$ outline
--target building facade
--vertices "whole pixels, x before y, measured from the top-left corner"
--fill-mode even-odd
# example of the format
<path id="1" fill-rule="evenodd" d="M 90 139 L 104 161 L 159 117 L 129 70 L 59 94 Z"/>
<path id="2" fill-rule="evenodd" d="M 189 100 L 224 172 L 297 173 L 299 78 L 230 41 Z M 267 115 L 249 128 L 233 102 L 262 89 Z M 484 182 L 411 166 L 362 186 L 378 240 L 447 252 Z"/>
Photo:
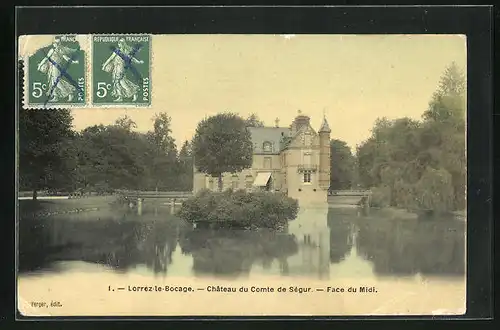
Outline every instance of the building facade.
<path id="1" fill-rule="evenodd" d="M 300 204 L 322 202 L 326 202 L 330 179 L 330 128 L 325 117 L 320 128 L 317 132 L 310 126 L 310 118 L 300 112 L 289 127 L 280 127 L 277 119 L 275 127 L 249 127 L 253 145 L 253 162 L 251 167 L 238 173 L 224 173 L 223 178 L 223 189 L 245 189 L 249 191 L 262 190 L 282 192 L 293 198 L 298 199 Z M 195 193 L 203 189 L 218 190 L 218 179 L 197 171 L 194 167 L 193 191 Z"/>

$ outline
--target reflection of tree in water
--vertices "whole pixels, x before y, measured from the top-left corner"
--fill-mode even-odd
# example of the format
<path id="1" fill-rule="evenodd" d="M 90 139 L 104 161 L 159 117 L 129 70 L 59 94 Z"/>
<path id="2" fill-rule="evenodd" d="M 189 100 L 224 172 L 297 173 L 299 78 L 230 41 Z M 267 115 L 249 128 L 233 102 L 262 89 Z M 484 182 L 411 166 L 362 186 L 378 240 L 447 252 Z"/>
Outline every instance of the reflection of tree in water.
<path id="1" fill-rule="evenodd" d="M 280 259 L 297 252 L 297 245 L 293 236 L 268 230 L 256 231 L 221 230 L 198 229 L 194 230 L 188 230 L 181 234 L 180 243 L 181 248 L 184 253 L 191 253 L 193 257 L 193 269 L 196 275 L 212 275 L 234 277 L 244 274 L 248 274 L 254 262 L 260 262 L 265 267 L 269 267 L 274 259 Z"/>
<path id="2" fill-rule="evenodd" d="M 447 220 L 426 222 L 414 220 L 380 219 L 369 219 L 359 222 L 359 232 L 357 243 L 359 253 L 374 263 L 376 274 L 415 274 L 419 272 L 423 274 L 458 275 L 465 274 L 465 224 L 459 221 Z"/>
<path id="3" fill-rule="evenodd" d="M 353 242 L 352 243 L 353 218 L 352 220 L 353 215 L 349 214 L 342 214 L 339 210 L 329 209 L 328 214 L 328 226 L 330 229 L 330 263 L 338 263 L 344 260 L 346 256 L 351 250 Z"/>
<path id="4" fill-rule="evenodd" d="M 172 263 L 172 253 L 175 251 L 177 243 L 177 227 L 170 222 L 159 220 L 160 221 L 143 223 L 135 230 L 135 239 L 136 243 L 132 251 L 129 251 L 133 264 L 144 264 L 155 273 L 162 273 L 166 274 L 168 266 Z"/>
<path id="5" fill-rule="evenodd" d="M 177 243 L 177 222 L 162 218 L 154 219 L 147 217 L 135 218 L 128 214 L 126 217 L 120 216 L 82 220 L 75 216 L 69 216 L 65 218 L 51 218 L 43 219 L 43 226 L 39 225 L 40 220 L 35 219 L 26 221 L 20 230 L 20 237 L 22 241 L 20 245 L 20 269 L 28 271 L 47 266 L 56 261 L 82 261 L 103 264 L 114 268 L 119 271 L 124 271 L 139 264 L 144 264 L 156 273 L 166 273 L 168 266 L 172 261 L 172 255 Z"/>
<path id="6" fill-rule="evenodd" d="M 51 220 L 47 219 L 37 219 L 33 217 L 26 217 L 19 220 L 19 247 L 18 251 L 19 259 L 19 271 L 31 271 L 49 268 L 49 254 L 58 252 L 65 247 L 62 245 L 52 245 L 51 243 L 49 230 L 51 226 Z"/>
<path id="7" fill-rule="evenodd" d="M 262 268 L 266 270 L 267 270 L 271 269 L 272 265 L 272 263 L 274 260 L 274 259 L 268 256 L 264 256 L 262 259 Z"/>

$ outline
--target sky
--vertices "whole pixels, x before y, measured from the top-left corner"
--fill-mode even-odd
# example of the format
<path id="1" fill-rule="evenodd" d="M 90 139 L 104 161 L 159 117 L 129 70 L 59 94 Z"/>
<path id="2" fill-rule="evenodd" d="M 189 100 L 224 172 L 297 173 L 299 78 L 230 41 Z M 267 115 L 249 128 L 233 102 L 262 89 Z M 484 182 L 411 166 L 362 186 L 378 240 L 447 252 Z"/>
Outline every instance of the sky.
<path id="1" fill-rule="evenodd" d="M 137 130 L 145 132 L 152 129 L 154 113 L 165 112 L 172 118 L 172 131 L 178 147 L 186 140 L 191 139 L 201 118 L 225 111 L 237 113 L 244 117 L 255 112 L 267 126 L 274 126 L 278 117 L 280 126 L 289 126 L 299 110 L 310 117 L 313 128 L 319 129 L 324 113 L 330 125 L 332 138 L 344 140 L 352 148 L 369 137 L 374 121 L 380 117 L 397 118 L 407 116 L 418 120 L 425 110 L 444 70 L 453 61 L 466 70 L 466 38 L 459 35 L 296 35 L 292 37 L 276 35 L 154 35 L 152 46 L 152 103 L 151 108 L 73 109 L 74 127 L 78 131 L 94 124 L 111 124 L 120 116 L 127 115 L 137 123 Z"/>

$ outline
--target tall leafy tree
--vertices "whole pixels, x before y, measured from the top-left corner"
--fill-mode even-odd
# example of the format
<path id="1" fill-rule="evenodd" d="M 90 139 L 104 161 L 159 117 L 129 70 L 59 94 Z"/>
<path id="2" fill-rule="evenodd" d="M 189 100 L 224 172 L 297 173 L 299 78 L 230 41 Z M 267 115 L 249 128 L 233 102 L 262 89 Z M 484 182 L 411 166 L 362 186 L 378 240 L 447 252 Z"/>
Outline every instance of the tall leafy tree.
<path id="1" fill-rule="evenodd" d="M 330 153 L 331 157 L 330 162 L 331 171 L 330 180 L 330 189 L 335 190 L 345 189 L 349 189 L 352 187 L 353 175 L 354 158 L 349 147 L 345 141 L 334 139 L 330 140 Z"/>
<path id="2" fill-rule="evenodd" d="M 115 126 L 121 127 L 122 128 L 128 131 L 132 131 L 133 129 L 137 128 L 137 124 L 127 115 L 124 115 L 115 120 Z"/>
<path id="3" fill-rule="evenodd" d="M 149 144 L 144 135 L 131 131 L 131 129 L 134 125 L 130 121 L 127 125 L 123 125 L 123 118 L 119 118 L 115 124 L 106 126 L 100 125 L 89 127 L 83 130 L 76 141 L 78 152 L 78 171 L 79 184 L 85 188 L 89 187 L 95 190 L 124 189 L 140 189 L 148 172 L 146 160 L 150 157 L 148 153 L 150 149 Z"/>
<path id="4" fill-rule="evenodd" d="M 106 180 L 106 173 L 109 161 L 108 158 L 109 154 L 105 151 L 108 146 L 105 137 L 107 127 L 103 125 L 95 125 L 86 128 L 75 137 L 74 141 L 74 145 L 76 152 L 76 160 L 77 164 L 76 169 L 76 181 L 75 183 L 78 189 L 86 190 L 95 188 L 97 186 L 103 186 Z"/>
<path id="5" fill-rule="evenodd" d="M 393 120 L 382 118 L 375 123 L 371 137 L 357 148 L 357 162 L 359 179 L 365 187 L 373 187 L 377 198 L 385 204 L 412 209 L 431 209 L 439 212 L 465 208 L 465 190 L 466 170 L 465 147 L 465 76 L 457 65 L 453 62 L 443 73 L 438 87 L 420 121 L 404 118 Z"/>
<path id="6" fill-rule="evenodd" d="M 198 125 L 193 141 L 193 153 L 196 167 L 201 171 L 214 177 L 218 177 L 218 187 L 221 192 L 223 187 L 222 174 L 228 172 L 233 173 L 238 172 L 246 168 L 250 168 L 252 163 L 252 145 L 250 132 L 246 129 L 247 125 L 246 121 L 235 114 L 229 113 L 221 113 L 203 120 Z"/>
<path id="7" fill-rule="evenodd" d="M 453 202 L 454 207 L 460 209 L 465 209 L 466 179 L 466 133 L 466 81 L 464 71 L 460 69 L 456 63 L 452 63 L 445 71 L 440 81 L 439 87 L 429 104 L 428 110 L 423 114 L 423 120 L 424 118 L 422 143 L 427 147 L 426 160 L 432 164 L 437 164 L 444 169 L 451 175 L 454 195 Z"/>
<path id="8" fill-rule="evenodd" d="M 264 122 L 254 113 L 253 113 L 249 115 L 245 121 L 247 127 L 264 127 Z"/>
<path id="9" fill-rule="evenodd" d="M 37 192 L 42 189 L 57 188 L 65 188 L 71 177 L 73 169 L 68 166 L 69 164 L 65 159 L 69 156 L 67 146 L 65 142 L 73 136 L 72 123 L 73 119 L 69 110 L 63 109 L 33 110 L 24 108 L 20 96 L 18 105 L 19 111 L 19 138 L 18 142 L 19 150 L 19 181 L 21 189 L 29 189 L 33 191 L 33 199 L 37 199 Z M 22 90 L 23 75 L 22 62 L 21 60 L 20 65 L 18 90 Z"/>
<path id="10" fill-rule="evenodd" d="M 369 188 L 374 186 L 378 183 L 372 175 L 372 170 L 376 155 L 376 142 L 374 138 L 370 138 L 365 141 L 356 147 L 356 163 L 358 171 L 358 175 L 357 175 L 360 185 L 365 188 Z"/>
<path id="11" fill-rule="evenodd" d="M 445 71 L 440 80 L 438 88 L 434 94 L 429 104 L 429 108 L 424 113 L 422 118 L 426 121 L 432 121 L 450 125 L 460 129 L 464 128 L 465 121 L 466 95 L 466 85 L 465 76 L 462 70 L 453 62 Z"/>
<path id="12" fill-rule="evenodd" d="M 152 149 L 152 157 L 149 163 L 152 183 L 155 190 L 162 189 L 175 189 L 176 181 L 175 177 L 176 173 L 177 151 L 175 141 L 172 136 L 171 123 L 171 118 L 167 113 L 163 112 L 153 116 L 153 130 L 147 133 L 147 137 Z"/>
<path id="13" fill-rule="evenodd" d="M 186 140 L 183 144 L 180 150 L 178 160 L 178 174 L 177 179 L 179 183 L 178 188 L 184 191 L 191 191 L 193 187 L 193 166 L 192 147 L 190 142 Z"/>
<path id="14" fill-rule="evenodd" d="M 183 144 L 179 153 L 179 158 L 182 162 L 182 160 L 186 160 L 191 157 L 192 151 L 192 147 L 191 143 L 187 140 L 185 140 Z"/>
<path id="15" fill-rule="evenodd" d="M 181 186 L 190 184 L 182 183 L 190 178 L 185 175 L 186 168 L 181 169 L 180 159 L 177 159 L 177 153 L 174 141 L 171 136 L 170 117 L 162 113 L 153 118 L 153 129 L 145 134 L 134 131 L 136 123 L 127 116 L 120 117 L 111 125 L 96 125 L 85 129 L 73 139 L 70 145 L 74 152 L 76 162 L 74 180 L 75 188 L 103 191 L 114 189 L 131 189 L 150 190 L 154 189 L 171 190 L 186 189 Z M 192 176 L 192 166 L 189 174 Z"/>
<path id="16" fill-rule="evenodd" d="M 72 169 L 67 167 L 67 163 L 65 159 L 67 150 L 64 148 L 66 140 L 71 138 L 73 134 L 72 127 L 72 117 L 69 110 L 64 109 L 38 110 L 23 109 L 21 106 L 19 113 L 19 170 L 20 184 L 22 188 L 30 188 L 33 192 L 33 198 L 36 199 L 38 191 L 42 189 L 55 188 L 62 188 L 67 182 Z"/>

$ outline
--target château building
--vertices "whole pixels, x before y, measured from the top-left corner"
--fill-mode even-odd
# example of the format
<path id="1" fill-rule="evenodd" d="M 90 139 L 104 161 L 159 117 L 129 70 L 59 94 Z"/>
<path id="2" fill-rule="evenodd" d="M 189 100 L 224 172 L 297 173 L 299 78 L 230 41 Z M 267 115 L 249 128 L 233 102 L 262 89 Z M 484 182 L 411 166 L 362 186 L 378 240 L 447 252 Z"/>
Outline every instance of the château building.
<path id="1" fill-rule="evenodd" d="M 277 118 L 275 127 L 249 127 L 253 146 L 253 158 L 252 167 L 237 173 L 224 173 L 223 178 L 223 189 L 244 189 L 252 191 L 259 189 L 286 193 L 289 197 L 298 199 L 300 204 L 317 203 L 327 203 L 327 193 L 330 182 L 330 128 L 324 116 L 320 129 L 316 132 L 310 123 L 310 117 L 299 112 L 289 127 L 279 127 L 279 122 Z M 194 193 L 203 189 L 218 190 L 218 180 L 198 171 L 194 166 L 194 174 L 193 187 Z"/>

